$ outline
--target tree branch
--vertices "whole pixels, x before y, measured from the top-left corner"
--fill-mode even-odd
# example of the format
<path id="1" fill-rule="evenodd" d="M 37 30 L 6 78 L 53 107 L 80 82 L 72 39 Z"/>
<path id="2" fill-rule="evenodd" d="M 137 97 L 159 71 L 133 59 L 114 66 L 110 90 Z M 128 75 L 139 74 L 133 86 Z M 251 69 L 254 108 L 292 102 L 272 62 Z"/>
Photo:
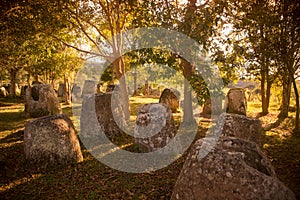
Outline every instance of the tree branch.
<path id="1" fill-rule="evenodd" d="M 81 49 L 62 40 L 62 39 L 54 35 L 49 35 L 54 38 L 60 42 L 61 42 L 68 47 L 72 48 L 80 52 L 88 54 L 97 56 L 106 58 L 110 58 L 109 56 L 98 53 L 93 52 Z"/>

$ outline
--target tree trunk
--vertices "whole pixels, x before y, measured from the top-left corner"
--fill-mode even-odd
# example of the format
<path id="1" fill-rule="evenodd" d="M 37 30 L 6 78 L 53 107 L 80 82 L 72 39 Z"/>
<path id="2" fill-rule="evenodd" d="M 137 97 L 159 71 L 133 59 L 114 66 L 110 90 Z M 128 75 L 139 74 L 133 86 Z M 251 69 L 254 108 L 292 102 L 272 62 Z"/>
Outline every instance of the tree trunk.
<path id="1" fill-rule="evenodd" d="M 17 71 L 19 71 L 15 69 L 11 69 L 10 72 L 10 96 L 15 97 L 16 95 L 16 85 Z"/>
<path id="2" fill-rule="evenodd" d="M 70 89 L 69 79 L 68 77 L 65 73 L 64 75 L 64 95 L 63 93 L 65 103 L 66 105 L 70 105 L 71 104 L 71 100 L 70 96 L 71 98 Z"/>
<path id="3" fill-rule="evenodd" d="M 265 115 L 269 113 L 269 106 L 270 102 L 271 88 L 273 82 L 271 79 L 270 81 L 269 66 L 270 63 L 268 58 L 264 55 L 263 56 L 263 62 L 261 72 L 261 78 L 262 76 L 261 83 L 261 88 L 262 106 L 262 115 Z"/>
<path id="4" fill-rule="evenodd" d="M 294 77 L 292 81 L 294 90 L 296 101 L 296 109 L 295 124 L 294 132 L 299 132 L 300 130 L 299 114 L 300 110 L 299 103 L 299 93 L 297 87 L 296 81 Z"/>
<path id="5" fill-rule="evenodd" d="M 55 88 L 55 79 L 52 79 L 50 85 L 51 83 L 52 88 Z"/>
<path id="6" fill-rule="evenodd" d="M 34 75 L 34 82 L 39 82 L 39 76 L 38 75 Z"/>
<path id="7" fill-rule="evenodd" d="M 28 86 L 25 93 L 25 97 L 24 101 L 25 99 L 24 111 L 26 116 L 29 117 L 30 110 L 30 106 L 28 105 L 31 97 L 31 88 L 30 79 L 31 77 L 30 72 L 28 72 L 27 83 Z"/>
<path id="8" fill-rule="evenodd" d="M 133 72 L 134 80 L 134 90 L 133 95 L 136 96 L 137 94 L 137 69 L 135 68 L 137 68 L 135 65 L 134 70 L 134 74 Z"/>
<path id="9" fill-rule="evenodd" d="M 194 120 L 193 116 L 192 99 L 192 92 L 191 87 L 188 81 L 185 78 L 184 83 L 184 97 L 183 114 L 183 122 L 193 122 Z"/>
<path id="10" fill-rule="evenodd" d="M 293 64 L 293 62 L 289 61 L 291 62 L 287 62 L 286 66 L 289 74 L 289 76 L 288 80 L 290 81 L 289 83 L 293 85 L 294 93 L 295 93 L 296 103 L 296 109 L 295 124 L 294 133 L 300 133 L 299 116 L 300 109 L 299 106 L 299 94 L 298 90 L 295 75 L 294 77 L 296 70 L 297 72 L 297 68 L 296 65 L 294 69 Z M 288 104 L 288 108 L 289 110 L 289 106 Z M 290 60 L 292 60 L 291 58 Z"/>
<path id="11" fill-rule="evenodd" d="M 286 118 L 288 115 L 289 108 L 290 102 L 290 97 L 292 81 L 290 77 L 288 75 L 283 82 L 282 101 L 281 110 L 278 116 L 278 118 Z"/>
<path id="12" fill-rule="evenodd" d="M 181 68 L 182 68 L 185 79 L 184 82 L 184 95 L 183 114 L 183 122 L 193 122 L 194 120 L 193 116 L 192 99 L 192 89 L 188 81 L 188 80 L 192 73 L 192 65 L 185 60 L 183 59 L 181 59 Z"/>
<path id="13" fill-rule="evenodd" d="M 111 70 L 111 83 L 114 84 L 114 65 L 112 65 Z"/>
<path id="14" fill-rule="evenodd" d="M 129 120 L 130 118 L 129 101 L 127 89 L 126 83 L 126 79 L 124 75 L 125 73 L 125 65 L 124 61 L 122 57 L 118 57 L 113 63 L 114 68 L 116 71 L 116 76 L 119 81 L 120 87 L 121 99 L 121 103 L 124 111 L 125 119 L 125 120 Z"/>
<path id="15" fill-rule="evenodd" d="M 262 115 L 266 115 L 268 112 L 267 102 L 266 93 L 265 85 L 266 83 L 266 74 L 264 70 L 262 70 L 261 73 L 261 91 L 262 107 Z"/>
<path id="16" fill-rule="evenodd" d="M 268 80 L 267 81 L 267 85 L 266 88 L 267 86 L 266 91 L 266 101 L 265 99 L 266 103 L 265 101 L 266 105 L 265 104 L 266 107 L 266 113 L 270 112 L 268 111 L 270 103 L 271 89 L 272 82 Z"/>
<path id="17" fill-rule="evenodd" d="M 184 83 L 184 95 L 183 116 L 183 122 L 185 122 L 189 123 L 194 121 L 193 115 L 192 100 L 192 91 L 188 81 L 193 71 L 193 67 L 190 63 L 183 59 L 181 59 L 181 67 L 185 78 Z M 196 0 L 188 0 L 187 10 L 185 14 L 184 21 L 183 25 L 184 27 L 183 33 L 189 36 L 192 30 L 191 20 L 192 21 L 193 20 L 193 16 L 197 8 L 196 5 Z"/>

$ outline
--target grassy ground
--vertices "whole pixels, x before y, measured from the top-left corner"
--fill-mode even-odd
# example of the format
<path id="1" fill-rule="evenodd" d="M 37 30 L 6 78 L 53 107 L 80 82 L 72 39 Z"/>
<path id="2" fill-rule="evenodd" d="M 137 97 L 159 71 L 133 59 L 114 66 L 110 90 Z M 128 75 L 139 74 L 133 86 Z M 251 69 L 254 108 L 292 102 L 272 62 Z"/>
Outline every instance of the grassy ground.
<path id="1" fill-rule="evenodd" d="M 289 113 L 288 117 L 282 121 L 277 119 L 277 115 L 279 114 L 278 105 L 274 104 L 271 104 L 270 108 L 270 112 L 268 115 L 258 118 L 261 120 L 264 130 L 261 137 L 262 141 L 262 148 L 264 152 L 269 158 L 276 171 L 278 178 L 283 182 L 291 189 L 293 190 L 297 197 L 297 199 L 300 199 L 300 145 L 300 137 L 292 134 L 295 121 L 295 113 Z M 253 117 L 258 115 L 260 111 L 260 105 L 259 101 L 254 103 L 250 103 L 248 110 Z"/>
<path id="2" fill-rule="evenodd" d="M 71 199 L 75 198 L 82 199 L 170 199 L 174 185 L 182 167 L 185 155 L 172 164 L 167 167 L 157 171 L 149 173 L 137 174 L 121 172 L 110 168 L 99 162 L 94 158 L 83 148 L 84 162 L 69 166 L 54 168 L 41 171 L 28 171 L 23 148 L 23 133 L 24 125 L 29 119 L 25 118 L 22 112 L 24 108 L 21 99 L 14 100 L 10 99 L 0 99 L 0 197 L 4 199 Z M 291 126 L 293 122 L 292 113 L 290 117 L 283 121 L 280 125 L 262 133 L 262 146 L 263 150 L 269 157 L 275 169 L 280 180 L 292 189 L 300 199 L 300 177 L 299 173 L 300 169 L 300 138 L 291 135 Z M 276 122 L 277 106 L 272 104 L 270 114 L 260 118 L 263 124 L 266 129 Z M 132 108 L 132 116 L 131 120 L 134 121 L 137 110 L 141 103 L 157 102 L 157 99 L 147 98 L 139 99 L 131 98 Z M 256 116 L 260 110 L 260 103 L 249 103 L 249 115 Z M 199 127 L 197 138 L 202 137 L 208 125 L 206 122 L 201 122 L 201 127 Z M 68 107 L 64 106 L 63 112 L 71 116 L 73 111 Z M 180 119 L 180 113 L 174 119 Z"/>

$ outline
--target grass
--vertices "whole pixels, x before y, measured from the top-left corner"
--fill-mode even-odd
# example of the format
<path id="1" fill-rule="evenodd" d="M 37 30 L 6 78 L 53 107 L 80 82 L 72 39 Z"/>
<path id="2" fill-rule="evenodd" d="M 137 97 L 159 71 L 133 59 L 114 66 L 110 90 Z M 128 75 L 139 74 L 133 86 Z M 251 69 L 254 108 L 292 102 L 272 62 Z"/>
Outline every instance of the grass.
<path id="1" fill-rule="evenodd" d="M 277 175 L 280 180 L 284 182 L 286 186 L 293 190 L 299 200 L 300 196 L 300 173 L 300 137 L 293 135 L 293 129 L 295 122 L 295 113 L 290 112 L 288 117 L 281 121 L 276 118 L 279 113 L 279 105 L 274 103 L 270 103 L 269 114 L 258 118 L 261 120 L 264 130 L 261 137 L 262 142 L 261 146 L 263 151 L 267 155 L 275 169 Z M 248 113 L 253 116 L 258 116 L 258 114 L 261 110 L 260 106 L 260 102 L 251 102 L 248 109 Z"/>
<path id="2" fill-rule="evenodd" d="M 98 161 L 83 147 L 84 162 L 67 166 L 42 170 L 29 171 L 24 155 L 23 144 L 23 129 L 25 124 L 29 119 L 23 115 L 23 104 L 22 99 L 0 99 L 0 193 L 1 199 L 98 199 L 169 199 L 183 164 L 186 154 L 170 165 L 162 169 L 153 172 L 137 174 L 118 171 L 106 166 Z M 271 161 L 277 173 L 279 179 L 296 193 L 297 197 L 300 198 L 300 178 L 299 174 L 300 168 L 300 138 L 294 137 L 291 133 L 293 121 L 293 112 L 289 117 L 283 121 L 280 125 L 262 133 L 262 148 Z M 133 121 L 140 105 L 146 103 L 158 102 L 157 98 L 131 98 L 131 120 Z M 270 110 L 270 114 L 260 118 L 264 127 L 276 122 L 277 106 L 272 104 Z M 252 102 L 248 104 L 248 112 L 250 116 L 256 116 L 260 111 L 260 102 Z M 203 137 L 209 125 L 207 122 L 201 122 L 198 132 L 197 138 Z M 67 106 L 63 106 L 63 112 L 72 117 L 72 109 Z M 177 120 L 181 118 L 180 113 L 174 118 Z"/>
<path id="3" fill-rule="evenodd" d="M 0 97 L 0 137 L 3 137 L 10 134 L 11 132 L 15 132 L 24 127 L 24 123 L 26 122 L 26 118 L 25 117 L 22 113 L 24 109 L 24 107 L 22 99 L 9 99 L 8 101 L 5 99 L 1 99 Z"/>

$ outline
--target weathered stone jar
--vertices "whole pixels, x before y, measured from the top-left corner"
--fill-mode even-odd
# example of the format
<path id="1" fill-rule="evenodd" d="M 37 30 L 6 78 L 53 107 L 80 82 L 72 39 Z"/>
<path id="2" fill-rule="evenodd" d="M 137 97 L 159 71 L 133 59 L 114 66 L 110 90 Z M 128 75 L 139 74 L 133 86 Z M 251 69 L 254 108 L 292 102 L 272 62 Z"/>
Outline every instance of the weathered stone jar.
<path id="1" fill-rule="evenodd" d="M 247 102 L 245 92 L 246 91 L 242 88 L 233 88 L 229 90 L 229 91 L 226 98 L 226 112 L 229 113 L 244 115 L 246 115 L 247 107 Z"/>
<path id="2" fill-rule="evenodd" d="M 54 90 L 50 85 L 40 84 L 33 84 L 31 88 L 26 90 L 25 105 L 25 113 L 26 113 L 31 117 L 40 117 L 48 115 L 52 115 L 61 113 L 61 107 L 58 99 Z"/>
<path id="3" fill-rule="evenodd" d="M 43 117 L 27 122 L 25 126 L 24 137 L 24 149 L 26 158 L 29 163 L 35 167 L 39 168 L 40 167 L 42 168 L 50 166 L 64 165 L 70 163 L 82 162 L 83 158 L 80 146 L 79 141 L 76 135 L 73 124 L 69 117 L 63 114 L 56 115 Z"/>
<path id="4" fill-rule="evenodd" d="M 186 160 L 176 183 L 171 199 L 173 200 L 181 199 L 179 200 L 217 199 L 221 200 L 226 199 L 246 199 L 244 200 L 261 199 L 292 200 L 296 199 L 292 191 L 285 186 L 277 178 L 273 168 L 267 158 L 254 142 L 231 137 L 221 137 L 215 145 L 213 144 L 213 140 L 201 139 L 195 143 Z M 204 144 L 207 145 L 214 145 L 214 147 L 204 158 L 199 157 L 200 150 Z"/>
<path id="5" fill-rule="evenodd" d="M 171 109 L 164 104 L 156 103 L 151 104 L 146 104 L 140 107 L 137 115 L 136 124 L 134 131 L 135 142 L 139 145 L 142 150 L 149 152 L 157 150 L 167 145 L 175 136 L 177 131 L 172 114 Z"/>
<path id="6" fill-rule="evenodd" d="M 180 102 L 180 92 L 177 90 L 173 88 L 166 88 L 162 93 L 159 100 L 159 103 L 163 103 L 170 107 L 170 108 L 172 111 L 173 112 L 177 112 L 179 108 Z"/>
<path id="7" fill-rule="evenodd" d="M 260 144 L 260 138 L 262 130 L 262 128 L 260 120 L 255 118 L 250 118 L 243 115 L 234 114 L 226 113 L 222 113 L 219 117 L 216 124 L 215 129 L 215 131 L 220 132 L 221 132 L 223 136 L 227 136 L 240 138 L 243 139 L 252 141 L 258 144 Z"/>
<path id="8" fill-rule="evenodd" d="M 81 131 L 80 133 L 81 137 L 86 138 L 96 138 L 101 135 L 101 132 L 105 134 L 110 140 L 114 141 L 118 137 L 122 135 L 123 133 L 122 127 L 126 127 L 126 123 L 123 110 L 121 105 L 118 100 L 118 94 L 110 92 L 111 93 L 100 93 L 93 95 L 85 95 L 83 99 L 82 107 L 81 111 L 80 122 Z"/>

